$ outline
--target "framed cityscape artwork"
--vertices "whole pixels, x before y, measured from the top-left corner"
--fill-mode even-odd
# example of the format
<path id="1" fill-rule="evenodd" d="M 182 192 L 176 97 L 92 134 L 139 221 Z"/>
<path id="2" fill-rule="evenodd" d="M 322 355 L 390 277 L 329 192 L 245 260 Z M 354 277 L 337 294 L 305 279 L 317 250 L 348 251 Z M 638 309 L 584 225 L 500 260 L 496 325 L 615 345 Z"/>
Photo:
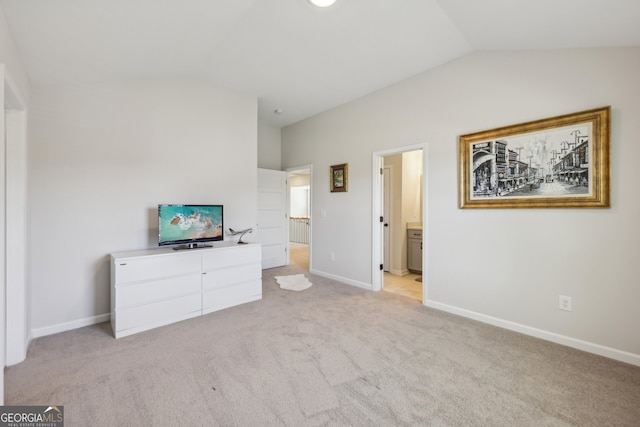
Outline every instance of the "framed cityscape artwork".
<path id="1" fill-rule="evenodd" d="M 464 135 L 459 137 L 459 194 L 460 208 L 555 208 L 610 207 L 609 174 L 609 138 L 610 106 Z"/>

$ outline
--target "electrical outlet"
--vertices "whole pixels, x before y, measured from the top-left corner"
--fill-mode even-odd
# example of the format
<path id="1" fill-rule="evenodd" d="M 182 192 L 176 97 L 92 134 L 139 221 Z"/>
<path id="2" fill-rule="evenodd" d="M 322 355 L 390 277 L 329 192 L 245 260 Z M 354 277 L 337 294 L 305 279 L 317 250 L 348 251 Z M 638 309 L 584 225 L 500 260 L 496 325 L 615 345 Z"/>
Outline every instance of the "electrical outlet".
<path id="1" fill-rule="evenodd" d="M 331 261 L 335 261 L 335 256 L 334 252 L 330 252 L 330 259 Z"/>
<path id="2" fill-rule="evenodd" d="M 567 311 L 572 311 L 572 299 L 570 296 L 566 296 L 560 295 L 559 298 L 559 309 Z"/>

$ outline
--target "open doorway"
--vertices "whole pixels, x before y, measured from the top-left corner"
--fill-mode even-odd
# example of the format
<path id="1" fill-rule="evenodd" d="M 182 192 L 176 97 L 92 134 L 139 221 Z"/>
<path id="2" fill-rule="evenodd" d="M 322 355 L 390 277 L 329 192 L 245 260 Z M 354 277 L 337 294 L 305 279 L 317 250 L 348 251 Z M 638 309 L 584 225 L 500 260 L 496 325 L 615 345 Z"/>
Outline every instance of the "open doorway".
<path id="1" fill-rule="evenodd" d="M 311 166 L 291 169 L 288 170 L 289 206 L 289 255 L 290 263 L 298 266 L 307 271 L 310 271 L 311 248 Z"/>
<path id="2" fill-rule="evenodd" d="M 374 153 L 374 171 L 379 171 L 374 176 L 373 187 L 374 209 L 373 252 L 372 256 L 375 266 L 372 279 L 372 289 L 387 291 L 402 295 L 424 302 L 426 298 L 426 285 L 422 278 L 426 268 L 424 247 L 426 247 L 423 230 L 426 223 L 425 194 L 425 182 L 426 146 L 420 145 Z"/>

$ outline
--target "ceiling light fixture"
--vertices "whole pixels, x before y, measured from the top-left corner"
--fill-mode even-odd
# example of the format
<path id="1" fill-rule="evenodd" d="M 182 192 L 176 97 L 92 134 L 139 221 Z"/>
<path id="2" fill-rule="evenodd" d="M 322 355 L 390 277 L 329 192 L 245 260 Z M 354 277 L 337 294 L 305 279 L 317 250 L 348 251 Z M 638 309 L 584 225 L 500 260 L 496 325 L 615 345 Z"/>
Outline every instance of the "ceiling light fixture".
<path id="1" fill-rule="evenodd" d="M 310 3 L 318 7 L 328 7 L 334 4 L 336 0 L 309 0 Z"/>

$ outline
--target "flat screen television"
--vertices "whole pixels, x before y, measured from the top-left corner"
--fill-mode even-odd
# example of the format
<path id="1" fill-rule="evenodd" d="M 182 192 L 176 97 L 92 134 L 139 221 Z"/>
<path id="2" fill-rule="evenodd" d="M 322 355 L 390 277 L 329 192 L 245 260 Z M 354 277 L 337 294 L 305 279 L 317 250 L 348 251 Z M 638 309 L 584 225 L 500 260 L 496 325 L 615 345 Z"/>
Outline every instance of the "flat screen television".
<path id="1" fill-rule="evenodd" d="M 158 241 L 160 246 L 171 245 L 186 245 L 186 248 L 193 248 L 202 247 L 204 242 L 219 241 L 223 241 L 223 205 L 159 204 L 158 209 L 159 237 Z"/>

